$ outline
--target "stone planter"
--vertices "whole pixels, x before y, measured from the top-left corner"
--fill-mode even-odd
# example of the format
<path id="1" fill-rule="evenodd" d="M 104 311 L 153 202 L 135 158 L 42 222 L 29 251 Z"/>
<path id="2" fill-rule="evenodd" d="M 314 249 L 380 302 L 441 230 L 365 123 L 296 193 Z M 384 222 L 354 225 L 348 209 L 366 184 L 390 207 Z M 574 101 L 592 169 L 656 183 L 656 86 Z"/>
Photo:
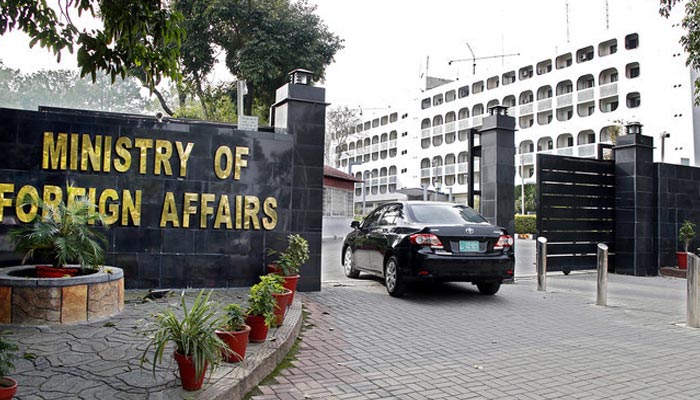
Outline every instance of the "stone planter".
<path id="1" fill-rule="evenodd" d="M 19 266 L 0 269 L 0 324 L 37 325 L 73 323 L 107 318 L 122 311 L 124 306 L 124 281 L 122 269 L 104 266 L 97 273 L 67 278 L 34 278 L 34 266 Z"/>

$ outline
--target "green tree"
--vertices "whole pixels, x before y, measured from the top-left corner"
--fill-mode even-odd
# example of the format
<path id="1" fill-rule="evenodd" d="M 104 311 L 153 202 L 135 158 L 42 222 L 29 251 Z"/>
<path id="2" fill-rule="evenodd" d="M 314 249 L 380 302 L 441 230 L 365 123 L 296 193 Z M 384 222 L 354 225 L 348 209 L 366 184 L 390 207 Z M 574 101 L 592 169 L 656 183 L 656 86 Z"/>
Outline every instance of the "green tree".
<path id="1" fill-rule="evenodd" d="M 525 213 L 532 212 L 532 213 L 536 212 L 536 184 L 525 184 Z M 521 201 L 522 197 L 521 193 L 522 193 L 521 185 L 515 185 L 515 202 L 514 206 L 516 215 L 522 213 L 522 203 Z"/>
<path id="2" fill-rule="evenodd" d="M 179 25 L 183 15 L 172 10 L 166 1 L 142 0 L 78 0 L 59 2 L 57 9 L 47 5 L 46 0 L 0 0 L 0 36 L 15 29 L 23 31 L 30 36 L 30 48 L 37 44 L 53 52 L 60 63 L 62 50 L 68 50 L 71 54 L 77 47 L 77 61 L 81 77 L 90 75 L 95 82 L 100 71 L 108 75 L 113 83 L 117 76 L 123 78 L 133 69 L 143 70 L 145 85 L 153 90 L 164 75 L 175 80 L 179 79 L 179 50 L 184 31 Z M 90 30 L 78 27 L 72 20 L 86 13 L 102 21 L 102 28 Z"/>
<path id="3" fill-rule="evenodd" d="M 314 72 L 314 78 L 318 80 L 324 76 L 326 66 L 333 61 L 335 53 L 342 48 L 342 40 L 328 30 L 325 24 L 314 13 L 316 8 L 305 1 L 275 0 L 177 0 L 174 5 L 177 10 L 188 16 L 183 25 L 188 33 L 182 45 L 182 60 L 184 80 L 190 90 L 199 97 L 206 115 L 207 106 L 205 100 L 205 78 L 213 68 L 218 49 L 225 53 L 225 65 L 233 75 L 247 82 L 248 92 L 245 102 L 245 113 L 249 115 L 255 110 L 267 110 L 274 101 L 275 90 L 286 82 L 288 72 L 296 68 L 304 68 Z"/>
<path id="4" fill-rule="evenodd" d="M 142 113 L 146 107 L 146 100 L 141 94 L 141 84 L 131 77 L 113 84 L 109 77 L 101 73 L 97 75 L 95 83 L 86 78 L 81 79 L 77 71 L 63 70 L 42 70 L 29 74 L 24 74 L 6 67 L 0 61 L 0 88 L 3 94 L 0 98 L 0 106 L 4 107 L 34 110 L 39 106 L 46 106 L 132 113 Z"/>
<path id="5" fill-rule="evenodd" d="M 688 54 L 686 64 L 696 70 L 700 69 L 700 2 L 697 0 L 688 0 L 685 5 L 685 15 L 682 20 L 682 26 L 685 30 L 685 34 L 680 38 L 680 42 Z M 682 1 L 680 0 L 660 0 L 660 6 L 659 11 L 662 16 L 668 18 L 673 7 Z M 694 91 L 695 97 L 695 104 L 700 106 L 700 78 L 695 79 L 695 87 Z"/>
<path id="6" fill-rule="evenodd" d="M 354 128 L 360 121 L 355 110 L 350 109 L 346 106 L 340 106 L 328 109 L 326 117 L 326 127 L 324 149 L 325 163 L 330 165 L 331 161 L 331 156 L 337 146 L 345 144 L 349 135 L 353 132 Z"/>

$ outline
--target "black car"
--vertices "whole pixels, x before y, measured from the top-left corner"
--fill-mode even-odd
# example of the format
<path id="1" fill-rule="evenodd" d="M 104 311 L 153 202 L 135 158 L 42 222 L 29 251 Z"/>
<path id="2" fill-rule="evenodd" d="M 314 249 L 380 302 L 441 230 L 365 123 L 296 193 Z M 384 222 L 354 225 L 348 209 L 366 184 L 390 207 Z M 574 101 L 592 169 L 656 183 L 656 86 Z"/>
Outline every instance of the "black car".
<path id="1" fill-rule="evenodd" d="M 502 282 L 513 279 L 514 267 L 514 240 L 505 229 L 493 225 L 471 208 L 463 205 L 441 202 L 405 201 L 384 204 L 370 212 L 362 222 L 354 221 L 350 226 L 355 229 L 347 235 L 342 246 L 342 262 L 346 277 L 357 278 L 362 271 L 384 277 L 387 290 L 391 296 L 400 296 L 404 294 L 409 283 L 419 281 L 450 281 L 473 282 L 482 294 L 493 295 L 498 291 Z"/>

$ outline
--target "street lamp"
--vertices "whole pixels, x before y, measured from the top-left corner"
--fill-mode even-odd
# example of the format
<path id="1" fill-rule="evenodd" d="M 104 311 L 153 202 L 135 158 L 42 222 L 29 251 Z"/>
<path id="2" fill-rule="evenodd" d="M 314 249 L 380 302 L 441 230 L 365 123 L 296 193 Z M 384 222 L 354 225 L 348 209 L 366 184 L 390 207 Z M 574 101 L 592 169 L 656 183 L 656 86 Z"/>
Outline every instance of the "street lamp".
<path id="1" fill-rule="evenodd" d="M 311 85 L 312 82 L 313 72 L 301 68 L 297 68 L 290 72 L 289 71 L 290 83 L 292 84 L 307 85 Z"/>
<path id="2" fill-rule="evenodd" d="M 642 132 L 642 127 L 643 125 L 639 122 L 634 121 L 636 122 L 629 122 L 626 126 L 625 124 L 626 132 L 628 135 L 632 135 L 641 134 Z"/>

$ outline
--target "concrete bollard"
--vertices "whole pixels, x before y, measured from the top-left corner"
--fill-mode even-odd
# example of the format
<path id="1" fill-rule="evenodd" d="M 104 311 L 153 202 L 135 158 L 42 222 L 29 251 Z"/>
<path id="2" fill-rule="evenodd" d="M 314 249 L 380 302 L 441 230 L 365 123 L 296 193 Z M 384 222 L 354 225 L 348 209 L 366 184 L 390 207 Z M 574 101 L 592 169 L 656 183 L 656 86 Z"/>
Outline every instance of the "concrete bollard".
<path id="1" fill-rule="evenodd" d="M 538 237 L 537 240 L 536 252 L 537 254 L 536 258 L 537 280 L 537 291 L 546 291 L 546 283 L 547 261 L 547 237 Z"/>
<path id="2" fill-rule="evenodd" d="M 597 290 L 596 305 L 603 306 L 607 306 L 607 293 L 608 271 L 608 245 L 600 243 L 597 246 Z"/>
<path id="3" fill-rule="evenodd" d="M 698 285 L 699 281 L 700 258 L 692 253 L 687 253 L 688 260 L 687 271 L 687 327 L 700 328 L 700 310 Z"/>

